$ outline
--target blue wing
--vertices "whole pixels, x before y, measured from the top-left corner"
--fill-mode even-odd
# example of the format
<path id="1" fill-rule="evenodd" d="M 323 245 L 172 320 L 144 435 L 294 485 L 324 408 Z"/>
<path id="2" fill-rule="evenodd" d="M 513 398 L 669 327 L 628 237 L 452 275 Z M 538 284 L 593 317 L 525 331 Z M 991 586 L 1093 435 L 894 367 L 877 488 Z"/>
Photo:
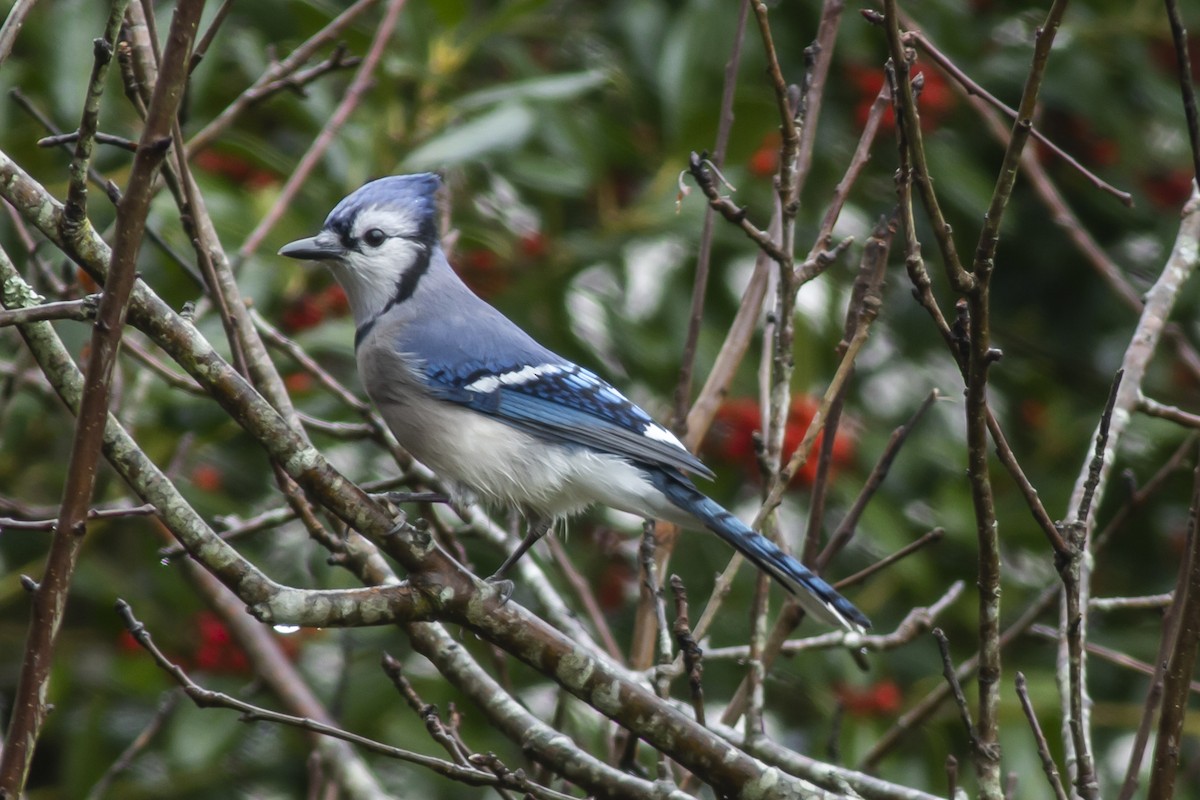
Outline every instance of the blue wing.
<path id="1" fill-rule="evenodd" d="M 458 364 L 451 368 L 426 364 L 423 374 L 430 391 L 440 399 L 464 405 L 534 434 L 560 442 L 585 446 L 651 465 L 672 467 L 709 478 L 714 474 L 663 427 L 604 380 L 589 371 L 542 350 L 547 359 L 534 359 L 535 363 Z"/>

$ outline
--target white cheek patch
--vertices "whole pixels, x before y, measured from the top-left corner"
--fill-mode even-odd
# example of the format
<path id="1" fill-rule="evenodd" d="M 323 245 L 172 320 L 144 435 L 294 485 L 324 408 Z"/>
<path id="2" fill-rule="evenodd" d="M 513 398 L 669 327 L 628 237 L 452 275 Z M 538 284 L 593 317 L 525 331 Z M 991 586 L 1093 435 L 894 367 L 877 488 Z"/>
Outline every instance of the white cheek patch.
<path id="1" fill-rule="evenodd" d="M 491 375 L 480 378 L 464 387 L 466 390 L 485 393 L 490 393 L 502 386 L 514 386 L 533 381 L 545 375 L 555 374 L 563 371 L 564 366 L 553 364 L 545 364 L 533 366 L 526 366 L 521 369 L 496 375 Z"/>

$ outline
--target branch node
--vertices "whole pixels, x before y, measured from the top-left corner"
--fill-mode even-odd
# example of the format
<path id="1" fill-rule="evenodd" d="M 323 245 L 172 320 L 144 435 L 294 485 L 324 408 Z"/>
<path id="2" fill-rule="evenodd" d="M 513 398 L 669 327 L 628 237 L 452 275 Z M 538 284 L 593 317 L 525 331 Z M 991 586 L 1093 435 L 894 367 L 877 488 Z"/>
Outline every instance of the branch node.
<path id="1" fill-rule="evenodd" d="M 105 64 L 110 63 L 114 51 L 112 44 L 102 37 L 93 38 L 93 52 L 94 58 L 98 63 Z"/>
<path id="2" fill-rule="evenodd" d="M 171 138 L 168 134 L 167 136 L 162 136 L 146 144 L 144 147 L 152 153 L 156 155 L 165 153 L 171 146 Z"/>

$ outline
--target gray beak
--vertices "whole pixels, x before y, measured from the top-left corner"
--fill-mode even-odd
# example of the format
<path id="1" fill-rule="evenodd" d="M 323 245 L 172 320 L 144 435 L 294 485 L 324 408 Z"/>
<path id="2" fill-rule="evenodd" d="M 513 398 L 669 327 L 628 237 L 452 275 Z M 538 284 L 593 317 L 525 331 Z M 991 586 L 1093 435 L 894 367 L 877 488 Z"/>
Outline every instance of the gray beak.
<path id="1" fill-rule="evenodd" d="M 315 236 L 294 241 L 285 245 L 278 251 L 279 255 L 302 260 L 332 260 L 340 258 L 345 254 L 345 250 L 336 236 L 328 232 L 323 232 Z"/>

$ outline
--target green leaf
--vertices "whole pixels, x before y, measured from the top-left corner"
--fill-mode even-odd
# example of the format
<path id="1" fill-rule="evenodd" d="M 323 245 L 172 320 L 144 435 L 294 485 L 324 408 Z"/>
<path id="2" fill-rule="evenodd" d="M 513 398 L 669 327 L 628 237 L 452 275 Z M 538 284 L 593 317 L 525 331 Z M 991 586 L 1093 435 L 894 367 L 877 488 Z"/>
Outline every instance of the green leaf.
<path id="1" fill-rule="evenodd" d="M 535 116 L 529 108 L 520 104 L 514 103 L 501 106 L 467 123 L 456 127 L 429 141 L 409 154 L 403 163 L 404 168 L 415 170 L 444 167 L 475 159 L 492 152 L 514 149 L 525 141 L 534 130 Z"/>
<path id="2" fill-rule="evenodd" d="M 575 98 L 604 84 L 610 79 L 605 70 L 588 70 L 588 71 L 555 76 L 537 78 L 505 84 L 498 87 L 479 91 L 460 98 L 454 105 L 464 111 L 512 101 L 559 101 Z"/>

